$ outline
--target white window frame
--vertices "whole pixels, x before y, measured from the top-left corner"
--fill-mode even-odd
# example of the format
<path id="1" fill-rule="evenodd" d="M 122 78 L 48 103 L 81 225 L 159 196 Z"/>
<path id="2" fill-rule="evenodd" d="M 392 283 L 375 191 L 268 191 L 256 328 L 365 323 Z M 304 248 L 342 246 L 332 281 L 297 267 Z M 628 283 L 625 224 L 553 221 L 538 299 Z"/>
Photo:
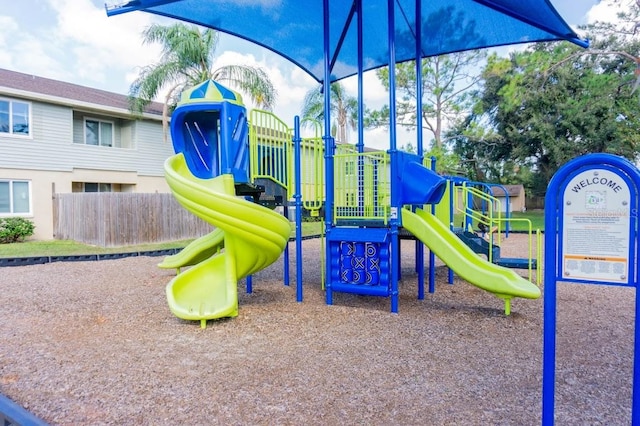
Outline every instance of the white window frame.
<path id="1" fill-rule="evenodd" d="M 9 183 L 9 212 L 0 212 L 0 217 L 20 217 L 33 216 L 33 206 L 32 187 L 32 183 L 30 180 L 22 179 L 8 179 L 0 178 L 0 182 L 5 183 Z M 13 184 L 16 182 L 27 183 L 28 187 L 29 211 L 16 213 L 14 211 L 14 196 L 13 194 L 14 188 Z"/>
<path id="2" fill-rule="evenodd" d="M 89 117 L 84 117 L 83 124 L 83 144 L 90 146 L 97 146 L 111 148 L 115 147 L 115 122 L 113 121 L 95 118 Z M 98 145 L 92 145 L 87 143 L 87 121 L 97 122 L 99 127 L 98 132 Z M 110 145 L 106 145 L 102 143 L 101 137 L 102 133 L 100 128 L 103 123 L 111 125 L 111 138 Z"/>
<path id="3" fill-rule="evenodd" d="M 10 98 L 0 97 L 0 101 L 9 102 L 9 132 L 0 132 L 0 137 L 12 137 L 29 139 L 33 139 L 32 132 L 32 103 L 28 101 Z M 13 120 L 14 116 L 13 111 L 13 104 L 16 103 L 26 104 L 28 108 L 28 126 L 29 130 L 26 134 L 22 133 L 14 133 L 13 126 Z"/>

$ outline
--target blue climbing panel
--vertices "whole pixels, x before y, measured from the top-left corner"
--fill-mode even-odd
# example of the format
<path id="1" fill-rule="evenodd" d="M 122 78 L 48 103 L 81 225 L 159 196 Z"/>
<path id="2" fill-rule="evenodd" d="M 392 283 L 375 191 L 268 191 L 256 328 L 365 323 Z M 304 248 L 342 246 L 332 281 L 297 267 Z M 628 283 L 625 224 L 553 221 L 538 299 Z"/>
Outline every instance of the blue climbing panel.
<path id="1" fill-rule="evenodd" d="M 327 286 L 327 299 L 330 304 L 330 292 L 335 291 L 367 295 L 386 296 L 390 295 L 390 240 L 388 228 L 347 228 L 341 227 L 332 229 L 327 238 L 330 250 L 330 274 Z"/>

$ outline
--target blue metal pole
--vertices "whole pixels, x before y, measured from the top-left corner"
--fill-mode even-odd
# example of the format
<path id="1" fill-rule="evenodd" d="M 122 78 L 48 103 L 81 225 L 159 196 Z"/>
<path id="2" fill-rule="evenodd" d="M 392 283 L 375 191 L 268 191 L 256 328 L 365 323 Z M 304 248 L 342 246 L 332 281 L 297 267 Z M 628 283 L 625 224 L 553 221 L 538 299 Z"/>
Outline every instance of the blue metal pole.
<path id="1" fill-rule="evenodd" d="M 510 201 L 510 197 L 507 190 L 505 186 L 498 184 L 494 185 L 499 187 L 504 191 L 505 195 L 505 215 L 507 219 L 512 217 L 511 216 Z M 509 234 L 510 226 L 510 222 L 507 220 L 505 224 L 505 237 L 508 238 Z"/>
<path id="2" fill-rule="evenodd" d="M 362 37 L 363 31 L 362 0 L 356 0 L 357 22 L 357 49 L 358 55 L 357 59 L 358 63 L 358 74 L 357 72 L 358 88 L 357 94 L 358 100 L 358 134 L 357 151 L 360 153 L 364 152 L 364 136 L 363 132 L 364 126 L 364 105 L 363 82 L 363 41 Z"/>
<path id="3" fill-rule="evenodd" d="M 473 196 L 471 192 L 467 192 L 467 201 L 465 211 L 465 218 L 463 222 L 463 227 L 465 231 L 468 229 L 469 225 L 473 226 L 472 220 L 470 215 L 473 214 Z M 472 183 L 468 181 L 467 185 L 472 185 Z"/>
<path id="4" fill-rule="evenodd" d="M 450 228 L 455 226 L 455 224 L 451 225 L 454 220 L 454 214 L 453 203 L 455 202 L 454 197 L 456 196 L 455 189 L 455 184 L 453 180 L 449 180 L 448 184 L 449 186 L 449 208 Z M 453 285 L 454 275 L 453 270 L 449 267 L 447 267 L 448 271 L 448 283 Z"/>
<path id="5" fill-rule="evenodd" d="M 545 247 L 544 298 L 543 305 L 544 309 L 543 318 L 543 384 L 542 407 L 542 425 L 549 426 L 554 425 L 555 391 L 555 370 L 556 336 L 556 253 L 557 249 L 556 240 L 557 231 L 556 222 L 556 198 L 547 195 L 548 201 L 545 201 Z"/>
<path id="6" fill-rule="evenodd" d="M 296 299 L 299 303 L 303 301 L 303 282 L 302 227 L 302 207 L 301 184 L 301 150 L 300 121 L 299 116 L 294 116 L 294 149 L 295 167 L 295 192 L 294 196 L 296 208 L 296 215 L 295 219 L 296 223 Z"/>
<path id="7" fill-rule="evenodd" d="M 400 263 L 398 229 L 399 225 L 400 205 L 399 183 L 397 178 L 398 174 L 398 160 L 396 138 L 396 100 L 395 89 L 396 85 L 394 68 L 395 66 L 395 0 L 388 0 L 388 36 L 389 58 L 389 81 L 390 135 L 390 147 L 389 151 L 390 159 L 390 173 L 392 178 L 390 179 L 391 205 L 390 225 L 392 266 L 391 271 L 391 312 L 398 313 L 399 296 L 398 285 L 398 270 Z"/>
<path id="8" fill-rule="evenodd" d="M 434 252 L 430 249 L 429 256 L 429 293 L 435 293 L 435 256 Z M 434 172 L 436 169 L 436 157 L 432 156 L 431 159 L 431 168 Z M 434 214 L 435 212 L 435 205 L 431 204 L 431 213 Z"/>
<path id="9" fill-rule="evenodd" d="M 634 240 L 634 245 L 635 267 L 633 272 L 635 277 L 635 282 L 634 286 L 636 290 L 635 305 L 635 322 L 634 345 L 633 387 L 632 390 L 632 413 L 631 422 L 632 426 L 640 426 L 640 299 L 639 295 L 640 289 L 640 266 L 637 261 L 640 254 L 640 237 L 638 229 L 638 214 L 631 216 L 632 223 L 630 229 L 636 230 L 633 236 Z M 636 179 L 634 179 L 636 194 L 640 189 L 640 176 L 636 175 Z M 640 201 L 637 197 L 635 204 L 637 213 L 640 206 Z"/>
<path id="10" fill-rule="evenodd" d="M 363 70 L 364 66 L 363 53 L 363 41 L 362 37 L 363 31 L 362 0 L 356 0 L 357 24 L 357 50 L 358 70 L 357 74 L 358 86 L 358 131 L 357 152 L 361 155 L 364 151 L 364 105 L 363 82 Z M 358 207 L 360 216 L 364 214 L 364 158 L 359 154 L 357 162 L 358 186 Z M 377 185 L 377 181 L 374 180 L 373 185 Z"/>
<path id="11" fill-rule="evenodd" d="M 324 77 L 323 81 L 324 101 L 324 134 L 323 138 L 325 151 L 325 237 L 327 242 L 330 242 L 331 231 L 333 224 L 334 184 L 334 169 L 333 156 L 335 147 L 333 138 L 330 133 L 331 128 L 330 113 L 331 107 L 330 74 L 330 37 L 329 0 L 323 0 L 323 24 L 324 32 L 323 36 L 324 58 Z M 326 283 L 326 304 L 332 304 L 331 269 L 332 265 L 331 250 L 331 244 L 326 244 L 325 251 L 325 257 L 327 260 L 325 268 L 327 280 Z"/>
<path id="12" fill-rule="evenodd" d="M 424 153 L 423 140 L 422 121 L 423 107 L 422 103 L 423 93 L 423 80 L 421 63 L 422 55 L 422 48 L 421 43 L 422 39 L 421 24 L 421 1 L 416 1 L 416 19 L 415 17 L 416 24 L 415 35 L 416 39 L 415 52 L 416 91 L 416 104 L 417 148 L 417 153 L 422 161 Z"/>
<path id="13" fill-rule="evenodd" d="M 501 188 L 505 195 L 505 218 L 511 218 L 509 195 L 507 189 L 503 185 L 499 184 L 488 184 L 480 183 L 485 186 L 488 192 L 491 197 L 495 197 L 493 193 L 492 187 L 497 187 Z M 510 224 L 509 221 L 506 221 L 505 226 L 505 237 L 508 237 L 509 235 Z M 483 202 L 483 209 L 484 207 L 484 200 Z M 483 212 L 484 215 L 484 209 Z"/>
<path id="14" fill-rule="evenodd" d="M 423 85 L 421 61 L 422 57 L 422 50 L 421 45 L 422 39 L 421 24 L 422 20 L 421 5 L 422 1 L 416 1 L 415 22 L 416 26 L 415 31 L 416 38 L 415 49 L 416 94 L 417 140 L 417 152 L 422 162 L 423 160 L 424 151 L 423 142 L 422 119 L 423 109 L 422 101 L 423 93 Z M 418 299 L 423 301 L 424 297 L 424 244 L 418 239 L 416 239 L 416 267 L 418 275 Z"/>

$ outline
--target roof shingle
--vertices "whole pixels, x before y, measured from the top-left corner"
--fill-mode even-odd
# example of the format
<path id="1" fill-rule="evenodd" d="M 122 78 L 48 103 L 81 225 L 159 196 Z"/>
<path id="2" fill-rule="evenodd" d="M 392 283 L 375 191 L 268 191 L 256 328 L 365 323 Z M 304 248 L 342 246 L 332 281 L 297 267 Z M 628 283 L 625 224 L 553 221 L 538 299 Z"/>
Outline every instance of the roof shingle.
<path id="1" fill-rule="evenodd" d="M 4 87 L 19 90 L 88 103 L 127 110 L 129 109 L 128 96 L 93 88 L 18 72 L 0 68 L 0 87 Z M 160 102 L 152 102 L 145 111 L 147 113 L 161 115 L 163 106 Z"/>

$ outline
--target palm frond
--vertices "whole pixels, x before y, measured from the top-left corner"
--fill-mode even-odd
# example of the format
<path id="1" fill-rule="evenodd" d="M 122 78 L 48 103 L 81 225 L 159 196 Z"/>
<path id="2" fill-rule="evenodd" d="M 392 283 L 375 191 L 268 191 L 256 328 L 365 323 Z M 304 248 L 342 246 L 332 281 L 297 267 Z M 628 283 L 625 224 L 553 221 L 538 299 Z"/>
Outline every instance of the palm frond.
<path id="1" fill-rule="evenodd" d="M 268 110 L 272 109 L 275 103 L 276 91 L 266 72 L 262 68 L 251 67 L 243 65 L 228 65 L 220 68 L 214 71 L 212 78 L 216 80 L 225 81 L 229 82 L 231 86 L 236 88 L 240 91 L 249 96 L 251 100 L 255 103 L 257 107 Z"/>

